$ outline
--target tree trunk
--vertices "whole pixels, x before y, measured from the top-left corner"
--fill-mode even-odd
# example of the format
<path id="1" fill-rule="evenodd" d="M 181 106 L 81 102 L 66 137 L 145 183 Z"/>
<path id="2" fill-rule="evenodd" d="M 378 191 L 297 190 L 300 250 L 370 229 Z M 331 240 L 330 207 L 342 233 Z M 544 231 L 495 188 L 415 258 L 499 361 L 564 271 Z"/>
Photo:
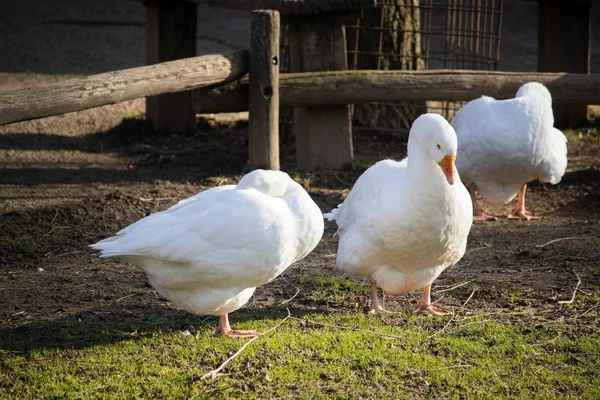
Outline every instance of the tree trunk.
<path id="1" fill-rule="evenodd" d="M 359 32 L 355 34 L 354 41 L 349 41 L 348 46 L 351 51 L 356 49 L 360 52 L 356 57 L 355 69 L 400 70 L 419 70 L 424 69 L 424 62 L 421 52 L 421 46 L 419 0 L 388 0 L 384 6 L 363 11 L 363 18 L 361 18 Z M 381 128 L 407 133 L 413 121 L 427 109 L 425 102 L 403 102 L 394 104 L 363 104 L 355 108 L 354 122 L 357 126 L 376 129 Z"/>

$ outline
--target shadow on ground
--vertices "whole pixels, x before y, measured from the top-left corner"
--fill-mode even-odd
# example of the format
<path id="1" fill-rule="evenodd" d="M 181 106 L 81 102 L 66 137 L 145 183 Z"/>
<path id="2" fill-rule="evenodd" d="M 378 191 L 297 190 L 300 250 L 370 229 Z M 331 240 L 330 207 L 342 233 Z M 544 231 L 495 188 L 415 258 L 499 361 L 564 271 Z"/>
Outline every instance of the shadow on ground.
<path id="1" fill-rule="evenodd" d="M 214 331 L 218 317 L 202 317 L 191 314 L 185 311 L 171 308 L 165 302 L 156 304 L 130 305 L 117 306 L 112 304 L 97 308 L 93 308 L 74 315 L 29 322 L 15 327 L 5 326 L 0 328 L 0 348 L 10 351 L 23 352 L 45 348 L 76 349 L 115 343 L 124 340 L 140 339 L 158 333 L 182 332 Z M 287 316 L 287 309 L 282 307 L 270 307 L 266 308 L 243 308 L 231 314 L 230 321 L 233 326 L 256 320 L 278 320 Z M 293 307 L 289 307 L 290 314 L 298 318 L 313 313 L 326 314 L 328 312 Z"/>

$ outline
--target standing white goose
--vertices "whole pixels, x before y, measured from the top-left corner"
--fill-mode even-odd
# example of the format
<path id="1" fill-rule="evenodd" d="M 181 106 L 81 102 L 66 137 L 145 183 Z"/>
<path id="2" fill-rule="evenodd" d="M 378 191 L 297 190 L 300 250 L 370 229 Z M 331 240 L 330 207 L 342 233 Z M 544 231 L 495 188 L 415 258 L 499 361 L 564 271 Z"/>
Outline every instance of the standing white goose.
<path id="1" fill-rule="evenodd" d="M 405 294 L 424 287 L 423 296 L 415 312 L 446 314 L 445 310 L 432 305 L 430 297 L 431 284 L 443 270 L 459 261 L 464 254 L 468 236 L 472 222 L 470 197 L 454 168 L 457 146 L 456 134 L 448 122 L 438 114 L 425 114 L 416 119 L 411 129 L 408 141 L 408 157 L 400 162 L 389 160 L 380 161 L 365 171 L 356 182 L 349 195 L 342 204 L 324 216 L 337 222 L 339 235 L 339 246 L 337 254 L 337 266 L 350 275 L 369 278 L 371 282 L 371 311 L 383 310 L 377 294 L 378 286 L 391 295 Z"/>
<path id="2" fill-rule="evenodd" d="M 534 82 L 530 82 L 520 87 L 514 99 L 498 100 L 485 96 L 469 102 L 458 111 L 452 122 L 458 138 L 458 153 L 456 164 L 463 180 L 471 192 L 473 204 L 473 219 L 478 220 L 487 220 L 496 218 L 483 212 L 476 202 L 475 193 L 477 189 L 486 201 L 493 204 L 503 204 L 509 202 L 518 194 L 518 199 L 515 209 L 510 217 L 529 220 L 540 218 L 529 213 L 525 208 L 525 194 L 527 183 L 537 178 L 543 182 L 558 183 L 563 175 L 567 165 L 567 139 L 561 132 L 553 127 L 552 99 L 550 93 L 544 85 Z"/>
<path id="3" fill-rule="evenodd" d="M 181 201 L 167 210 L 150 215 L 118 232 L 116 236 L 101 241 L 89 247 L 102 251 L 100 257 L 119 257 L 143 268 L 151 285 L 163 296 L 178 306 L 194 314 L 220 316 L 216 332 L 230 336 L 245 337 L 256 336 L 259 332 L 234 330 L 230 328 L 228 315 L 248 302 L 256 288 L 271 281 L 291 265 L 309 254 L 322 238 L 324 224 L 321 211 L 304 189 L 284 172 L 256 170 L 244 176 L 238 184 L 213 188 Z"/>

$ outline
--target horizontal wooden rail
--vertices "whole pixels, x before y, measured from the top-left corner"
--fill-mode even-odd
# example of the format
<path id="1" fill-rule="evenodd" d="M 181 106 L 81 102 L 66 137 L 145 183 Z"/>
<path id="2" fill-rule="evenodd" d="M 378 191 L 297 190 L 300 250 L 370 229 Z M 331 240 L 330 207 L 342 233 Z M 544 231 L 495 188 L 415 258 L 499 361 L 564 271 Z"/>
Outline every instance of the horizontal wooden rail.
<path id="1" fill-rule="evenodd" d="M 512 98 L 523 83 L 534 81 L 545 84 L 551 92 L 554 103 L 600 104 L 600 74 L 541 73 L 447 70 L 409 71 L 339 71 L 280 74 L 280 107 L 311 106 L 322 106 L 376 102 L 444 100 L 449 101 L 471 100 L 485 94 L 500 99 Z M 196 111 L 203 113 L 248 111 L 248 89 L 247 82 L 243 80 L 217 90 L 197 92 L 195 98 Z"/>
<path id="2" fill-rule="evenodd" d="M 241 51 L 227 55 L 209 55 L 184 59 L 135 68 L 67 80 L 43 86 L 0 92 L 0 125 L 20 121 L 67 113 L 149 96 L 184 91 L 234 81 L 248 73 L 248 51 Z"/>
<path id="3" fill-rule="evenodd" d="M 199 113 L 211 113 L 248 111 L 248 84 L 246 78 L 239 79 L 248 72 L 248 54 L 246 50 L 228 55 L 208 55 L 68 80 L 43 86 L 0 92 L 0 125 L 8 123 L 62 114 L 143 97 L 194 89 L 195 107 Z M 485 94 L 500 99 L 513 97 L 521 84 L 536 81 L 545 84 L 551 92 L 555 103 L 600 104 L 600 74 L 532 73 L 444 70 L 425 71 L 339 71 L 280 74 L 280 107 L 321 106 L 375 102 L 445 100 L 451 101 L 470 100 Z M 209 86 L 226 84 L 233 82 L 217 89 L 207 90 Z"/>

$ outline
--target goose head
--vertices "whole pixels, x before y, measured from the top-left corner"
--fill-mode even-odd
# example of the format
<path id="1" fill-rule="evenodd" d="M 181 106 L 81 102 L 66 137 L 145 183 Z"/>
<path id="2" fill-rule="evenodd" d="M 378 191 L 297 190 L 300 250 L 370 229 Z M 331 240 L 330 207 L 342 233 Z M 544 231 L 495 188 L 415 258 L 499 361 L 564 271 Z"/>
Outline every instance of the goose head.
<path id="1" fill-rule="evenodd" d="M 542 98 L 550 105 L 552 104 L 552 97 L 549 91 L 543 84 L 536 82 L 530 82 L 522 85 L 518 90 L 516 96 L 517 97 L 532 95 L 538 96 Z"/>
<path id="2" fill-rule="evenodd" d="M 238 189 L 253 189 L 270 196 L 275 197 L 282 197 L 290 190 L 292 190 L 298 186 L 289 176 L 287 173 L 281 171 L 257 169 L 245 175 L 239 182 L 237 186 Z"/>
<path id="3" fill-rule="evenodd" d="M 447 181 L 450 185 L 454 184 L 456 174 L 455 163 L 457 151 L 457 137 L 455 132 L 451 125 L 441 115 L 433 113 L 430 113 L 419 116 L 414 122 L 410 130 L 409 139 L 412 138 L 433 161 L 439 165 Z"/>

